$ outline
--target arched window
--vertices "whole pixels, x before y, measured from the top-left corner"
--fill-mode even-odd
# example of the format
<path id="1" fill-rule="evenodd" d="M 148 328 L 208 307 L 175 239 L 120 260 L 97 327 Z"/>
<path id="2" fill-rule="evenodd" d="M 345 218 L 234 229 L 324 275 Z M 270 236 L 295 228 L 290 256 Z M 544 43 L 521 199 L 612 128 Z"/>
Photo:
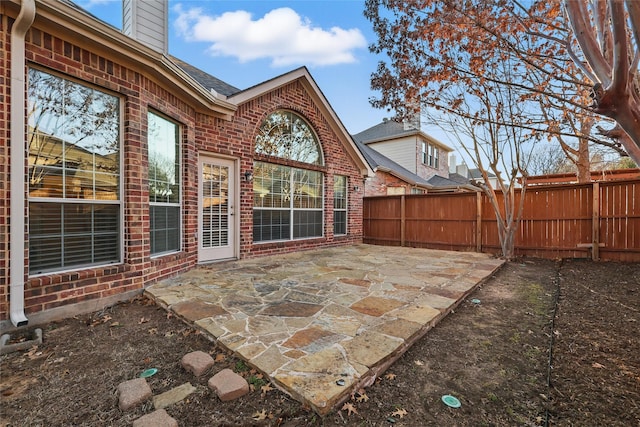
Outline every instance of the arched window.
<path id="1" fill-rule="evenodd" d="M 263 154 L 315 165 L 323 165 L 321 149 L 315 134 L 303 118 L 290 111 L 280 110 L 269 115 L 263 122 L 260 127 L 255 143 L 255 152 L 259 154 Z"/>
<path id="2" fill-rule="evenodd" d="M 323 237 L 323 203 L 324 185 L 322 172 L 309 169 L 259 161 L 254 161 L 253 188 L 254 192 L 253 237 L 254 242 L 260 242 Z M 261 125 L 255 143 L 255 154 L 262 154 L 313 165 L 323 165 L 323 159 L 320 144 L 310 126 L 299 116 L 289 111 L 280 110 L 269 115 Z"/>

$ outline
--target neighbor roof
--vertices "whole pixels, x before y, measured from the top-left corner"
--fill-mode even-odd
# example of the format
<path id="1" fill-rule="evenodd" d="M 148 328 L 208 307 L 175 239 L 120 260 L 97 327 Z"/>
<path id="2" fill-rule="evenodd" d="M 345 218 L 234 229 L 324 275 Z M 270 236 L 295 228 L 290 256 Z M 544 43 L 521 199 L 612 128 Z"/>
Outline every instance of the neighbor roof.
<path id="1" fill-rule="evenodd" d="M 380 123 L 354 135 L 355 139 L 365 144 L 400 138 L 405 136 L 418 135 L 427 140 L 436 144 L 448 152 L 452 152 L 453 149 L 429 135 L 421 131 L 420 129 L 412 128 L 405 129 L 405 124 L 391 119 L 386 119 Z"/>
<path id="2" fill-rule="evenodd" d="M 356 144 L 374 172 L 378 170 L 387 172 L 411 184 L 420 186 L 426 188 L 431 188 L 432 186 L 428 181 L 416 174 L 403 167 L 397 163 L 361 142 L 356 139 Z"/>

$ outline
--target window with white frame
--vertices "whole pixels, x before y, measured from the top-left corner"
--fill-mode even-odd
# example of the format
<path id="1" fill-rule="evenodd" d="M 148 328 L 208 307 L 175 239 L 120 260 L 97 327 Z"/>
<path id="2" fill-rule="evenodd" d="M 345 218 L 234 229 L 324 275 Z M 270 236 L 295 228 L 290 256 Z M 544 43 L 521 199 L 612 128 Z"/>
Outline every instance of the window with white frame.
<path id="1" fill-rule="evenodd" d="M 431 147 L 432 152 L 430 156 L 430 161 L 429 165 L 432 167 L 437 169 L 439 166 L 439 151 L 438 147 L 434 145 L 430 145 Z"/>
<path id="2" fill-rule="evenodd" d="M 343 235 L 347 234 L 347 202 L 348 198 L 347 196 L 348 180 L 346 176 L 338 175 L 334 175 L 334 204 L 333 209 L 334 235 Z"/>
<path id="3" fill-rule="evenodd" d="M 437 146 L 433 144 L 425 143 L 427 142 L 422 142 L 422 150 L 421 154 L 422 158 L 422 163 L 426 165 L 437 169 L 439 166 L 439 151 Z"/>
<path id="4" fill-rule="evenodd" d="M 148 112 L 148 144 L 150 216 L 150 232 L 151 254 L 156 255 L 179 251 L 181 238 L 180 189 L 180 158 L 179 125 L 153 112 Z"/>
<path id="5" fill-rule="evenodd" d="M 253 175 L 254 208 L 253 213 L 253 242 L 261 242 L 323 237 L 323 207 L 324 185 L 322 172 L 315 170 L 269 162 L 255 161 Z M 262 124 L 256 138 L 255 152 L 281 159 L 314 165 L 322 165 L 322 153 L 316 136 L 305 120 L 291 111 L 279 110 L 268 116 Z"/>
<path id="6" fill-rule="evenodd" d="M 120 101 L 118 97 L 79 83 L 36 69 L 28 69 L 28 154 L 29 274 L 68 270 L 72 268 L 119 263 L 122 257 L 121 190 Z"/>

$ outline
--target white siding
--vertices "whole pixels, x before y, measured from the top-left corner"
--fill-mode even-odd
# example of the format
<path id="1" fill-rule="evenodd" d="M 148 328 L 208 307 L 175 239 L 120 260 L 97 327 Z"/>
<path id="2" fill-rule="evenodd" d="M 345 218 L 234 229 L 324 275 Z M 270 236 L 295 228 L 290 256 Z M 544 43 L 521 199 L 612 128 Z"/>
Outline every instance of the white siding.
<path id="1" fill-rule="evenodd" d="M 417 144 L 415 135 L 410 137 L 400 138 L 389 141 L 378 142 L 367 145 L 385 156 L 399 164 L 413 173 L 417 173 L 417 166 L 416 161 L 419 148 Z"/>
<path id="2" fill-rule="evenodd" d="M 168 37 L 168 0 L 123 0 L 123 33 L 139 41 L 160 52 L 167 53 Z"/>

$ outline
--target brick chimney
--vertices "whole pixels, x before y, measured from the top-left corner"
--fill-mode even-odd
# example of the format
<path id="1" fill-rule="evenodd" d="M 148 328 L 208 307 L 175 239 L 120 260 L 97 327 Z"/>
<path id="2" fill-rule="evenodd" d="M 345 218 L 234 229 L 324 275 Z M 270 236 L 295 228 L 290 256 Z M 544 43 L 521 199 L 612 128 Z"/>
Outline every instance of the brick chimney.
<path id="1" fill-rule="evenodd" d="M 159 52 L 164 54 L 168 54 L 168 0 L 123 0 L 123 33 L 133 38 Z"/>

